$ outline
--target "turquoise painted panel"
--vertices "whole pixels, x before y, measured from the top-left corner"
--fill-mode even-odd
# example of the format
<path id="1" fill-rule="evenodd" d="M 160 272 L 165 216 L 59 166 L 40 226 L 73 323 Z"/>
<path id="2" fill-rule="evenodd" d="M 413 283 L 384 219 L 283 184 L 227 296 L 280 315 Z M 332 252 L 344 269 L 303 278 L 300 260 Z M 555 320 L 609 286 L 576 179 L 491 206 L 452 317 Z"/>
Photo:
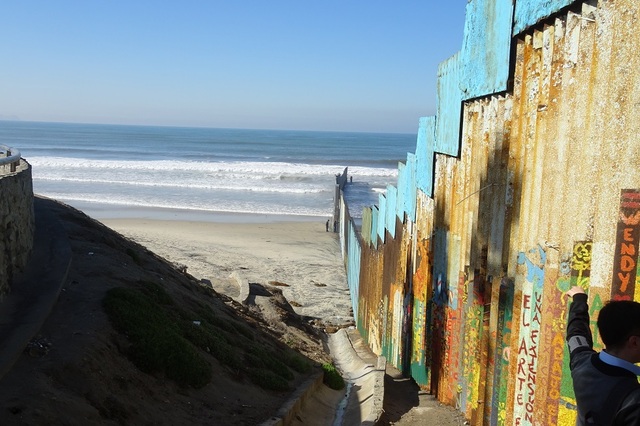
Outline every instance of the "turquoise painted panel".
<path id="1" fill-rule="evenodd" d="M 405 163 L 400 162 L 398 165 L 397 194 L 396 201 L 396 217 L 402 221 L 404 220 L 405 207 L 405 199 L 411 195 L 407 190 L 408 180 L 409 178 L 408 169 Z"/>
<path id="2" fill-rule="evenodd" d="M 417 188 L 430 197 L 433 196 L 434 163 L 435 159 L 434 153 L 435 143 L 435 130 L 436 118 L 433 116 L 429 117 L 421 117 L 419 120 L 419 125 L 417 138 L 416 155 L 416 182 Z"/>
<path id="3" fill-rule="evenodd" d="M 435 151 L 441 153 L 453 156 L 458 156 L 461 123 L 462 103 L 462 91 L 460 85 L 460 53 L 458 52 L 450 58 L 441 63 L 438 70 L 437 97 L 436 132 L 435 147 Z"/>
<path id="4" fill-rule="evenodd" d="M 416 219 L 416 205 L 417 195 L 416 172 L 416 155 L 411 153 L 407 153 L 407 160 L 405 168 L 405 173 L 407 176 L 407 181 L 402 190 L 405 194 L 402 207 L 399 204 L 398 210 L 403 209 L 409 219 L 414 223 Z M 399 216 L 402 221 L 403 217 Z M 400 187 L 398 189 L 400 192 Z"/>
<path id="5" fill-rule="evenodd" d="M 388 185 L 386 191 L 386 222 L 385 226 L 393 238 L 395 238 L 396 220 L 397 193 L 397 188 L 391 185 Z"/>
<path id="6" fill-rule="evenodd" d="M 558 12 L 565 7 L 578 2 L 574 0 L 531 0 L 523 1 L 516 1 L 513 28 L 513 34 L 514 36 L 520 33 L 544 19 Z"/>
<path id="7" fill-rule="evenodd" d="M 354 318 L 358 318 L 359 285 L 360 270 L 361 264 L 361 250 L 362 250 L 357 237 L 357 232 L 352 223 L 350 221 L 348 233 L 349 242 L 348 246 L 349 248 L 347 268 L 347 281 L 350 292 L 351 301 Z"/>
<path id="8" fill-rule="evenodd" d="M 475 0 L 467 3 L 463 43 L 461 54 L 462 73 L 461 86 L 463 93 L 463 100 L 475 98 L 507 90 L 507 83 L 509 76 L 509 63 L 510 59 L 513 4 L 512 0 Z"/>
<path id="9" fill-rule="evenodd" d="M 377 249 L 378 245 L 378 230 L 377 228 L 378 224 L 379 210 L 377 206 L 372 206 L 371 232 L 371 242 L 376 249 Z"/>
<path id="10" fill-rule="evenodd" d="M 387 208 L 386 198 L 384 194 L 379 194 L 379 206 L 378 204 L 379 212 L 377 224 L 377 232 L 378 236 L 383 244 L 385 243 L 385 236 L 386 214 L 386 206 Z"/>

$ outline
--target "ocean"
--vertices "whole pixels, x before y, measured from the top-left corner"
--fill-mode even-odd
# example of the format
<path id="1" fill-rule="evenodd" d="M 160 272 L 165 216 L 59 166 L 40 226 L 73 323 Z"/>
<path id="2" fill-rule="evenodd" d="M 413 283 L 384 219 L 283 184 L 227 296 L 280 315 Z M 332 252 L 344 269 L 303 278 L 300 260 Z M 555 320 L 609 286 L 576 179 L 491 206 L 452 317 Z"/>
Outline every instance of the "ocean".
<path id="1" fill-rule="evenodd" d="M 415 151 L 416 135 L 333 132 L 223 129 L 0 121 L 0 144 L 18 149 L 33 168 L 34 193 L 67 203 L 98 219 L 125 218 L 153 218 L 191 220 L 215 220 L 220 218 L 257 217 L 285 220 L 311 220 L 332 215 L 335 176 L 347 167 L 352 183 L 347 185 L 346 191 L 352 212 L 356 217 L 363 207 L 377 204 L 378 194 L 397 181 L 398 161 L 406 161 L 406 153 Z"/>

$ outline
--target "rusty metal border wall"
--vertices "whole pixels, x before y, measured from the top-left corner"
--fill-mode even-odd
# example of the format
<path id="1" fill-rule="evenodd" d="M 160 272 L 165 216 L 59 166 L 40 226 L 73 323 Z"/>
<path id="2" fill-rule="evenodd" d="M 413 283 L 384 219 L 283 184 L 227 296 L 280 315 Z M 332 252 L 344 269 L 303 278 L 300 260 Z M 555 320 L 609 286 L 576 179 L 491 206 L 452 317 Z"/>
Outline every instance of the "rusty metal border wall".
<path id="1" fill-rule="evenodd" d="M 509 40 L 510 63 L 505 63 L 504 55 L 491 55 L 492 48 L 504 53 L 504 43 L 491 44 L 496 37 L 486 37 L 485 52 L 467 48 L 441 65 L 439 71 L 437 116 L 420 118 L 415 153 L 399 166 L 398 185 L 379 198 L 379 205 L 364 210 L 361 232 L 352 226 L 345 227 L 348 243 L 343 246 L 358 329 L 371 348 L 446 404 L 457 407 L 472 424 L 573 425 L 576 414 L 564 335 L 567 307 L 563 293 L 575 284 L 588 290 L 592 319 L 608 298 L 640 300 L 640 272 L 637 267 L 640 244 L 640 151 L 640 85 L 640 39 L 634 18 L 640 15 L 640 4 L 632 0 L 575 2 L 559 1 L 515 1 L 512 14 L 503 9 L 511 2 L 472 0 L 466 12 L 481 11 L 482 18 L 466 16 L 475 26 L 486 21 L 487 30 L 518 34 Z M 465 102 L 464 81 L 474 76 L 488 81 L 465 86 L 496 91 Z M 484 58 L 483 69 L 474 74 L 468 64 L 476 53 Z M 510 68 L 508 88 L 501 91 L 502 67 Z M 515 23 L 492 22 L 514 17 Z M 415 193 L 415 204 L 406 202 Z M 415 157 L 415 174 L 410 168 Z"/>

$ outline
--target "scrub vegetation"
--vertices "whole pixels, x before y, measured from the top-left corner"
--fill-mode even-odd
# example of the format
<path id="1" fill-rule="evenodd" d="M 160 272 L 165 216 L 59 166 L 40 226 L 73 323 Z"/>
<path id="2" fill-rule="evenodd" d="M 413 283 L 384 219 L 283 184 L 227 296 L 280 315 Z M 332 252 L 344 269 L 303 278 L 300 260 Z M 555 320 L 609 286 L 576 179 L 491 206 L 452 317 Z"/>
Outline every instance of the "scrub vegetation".
<path id="1" fill-rule="evenodd" d="M 184 387 L 202 388 L 212 380 L 212 357 L 225 366 L 239 379 L 246 377 L 264 389 L 283 391 L 290 390 L 289 382 L 295 378 L 294 373 L 308 373 L 312 367 L 309 361 L 284 345 L 280 348 L 267 348 L 258 342 L 251 328 L 237 321 L 219 316 L 210 307 L 203 304 L 193 312 L 179 307 L 161 285 L 153 282 L 143 281 L 135 288 L 116 287 L 108 291 L 103 301 L 104 308 L 115 329 L 126 336 L 130 344 L 125 351 L 128 358 L 142 371 L 149 374 L 162 374 Z"/>

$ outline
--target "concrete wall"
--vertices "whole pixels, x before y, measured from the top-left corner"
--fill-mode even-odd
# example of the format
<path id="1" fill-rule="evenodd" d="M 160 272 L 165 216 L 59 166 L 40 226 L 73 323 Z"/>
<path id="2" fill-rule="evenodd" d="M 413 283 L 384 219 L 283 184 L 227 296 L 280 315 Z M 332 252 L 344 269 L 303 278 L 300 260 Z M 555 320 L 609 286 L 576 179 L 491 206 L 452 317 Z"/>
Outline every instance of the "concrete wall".
<path id="1" fill-rule="evenodd" d="M 465 31 L 515 33 L 506 51 L 512 52 L 509 60 L 504 60 L 504 36 L 485 36 L 486 44 L 464 49 L 439 67 L 438 116 L 420 119 L 416 144 L 415 173 L 407 173 L 413 157 L 399 167 L 398 187 L 380 196 L 380 204 L 364 211 L 360 236 L 350 236 L 345 257 L 349 258 L 349 286 L 359 279 L 354 309 L 359 330 L 371 348 L 444 402 L 459 409 L 473 424 L 574 425 L 575 405 L 564 340 L 567 305 L 562 293 L 577 283 L 587 289 L 593 318 L 608 298 L 640 300 L 640 272 L 637 267 L 640 242 L 640 141 L 640 85 L 640 28 L 634 25 L 640 6 L 635 0 L 588 2 L 516 1 L 510 14 L 508 1 L 470 0 Z M 463 89 L 478 93 L 492 87 L 495 92 L 467 100 Z M 469 63 L 480 57 L 484 63 L 475 74 Z M 393 224 L 388 210 L 403 205 Z M 509 83 L 503 91 L 504 66 L 508 69 Z M 415 203 L 407 203 L 408 191 L 415 191 Z M 512 15 L 520 27 L 512 29 Z M 475 28 L 484 21 L 485 31 Z M 353 270 L 359 260 L 360 271 Z"/>
<path id="2" fill-rule="evenodd" d="M 26 264 L 33 245 L 34 227 L 33 194 L 32 184 L 31 167 L 25 160 L 21 160 L 15 172 L 11 172 L 10 165 L 0 166 L 0 297 L 10 291 L 12 280 L 16 272 L 20 271 Z"/>

